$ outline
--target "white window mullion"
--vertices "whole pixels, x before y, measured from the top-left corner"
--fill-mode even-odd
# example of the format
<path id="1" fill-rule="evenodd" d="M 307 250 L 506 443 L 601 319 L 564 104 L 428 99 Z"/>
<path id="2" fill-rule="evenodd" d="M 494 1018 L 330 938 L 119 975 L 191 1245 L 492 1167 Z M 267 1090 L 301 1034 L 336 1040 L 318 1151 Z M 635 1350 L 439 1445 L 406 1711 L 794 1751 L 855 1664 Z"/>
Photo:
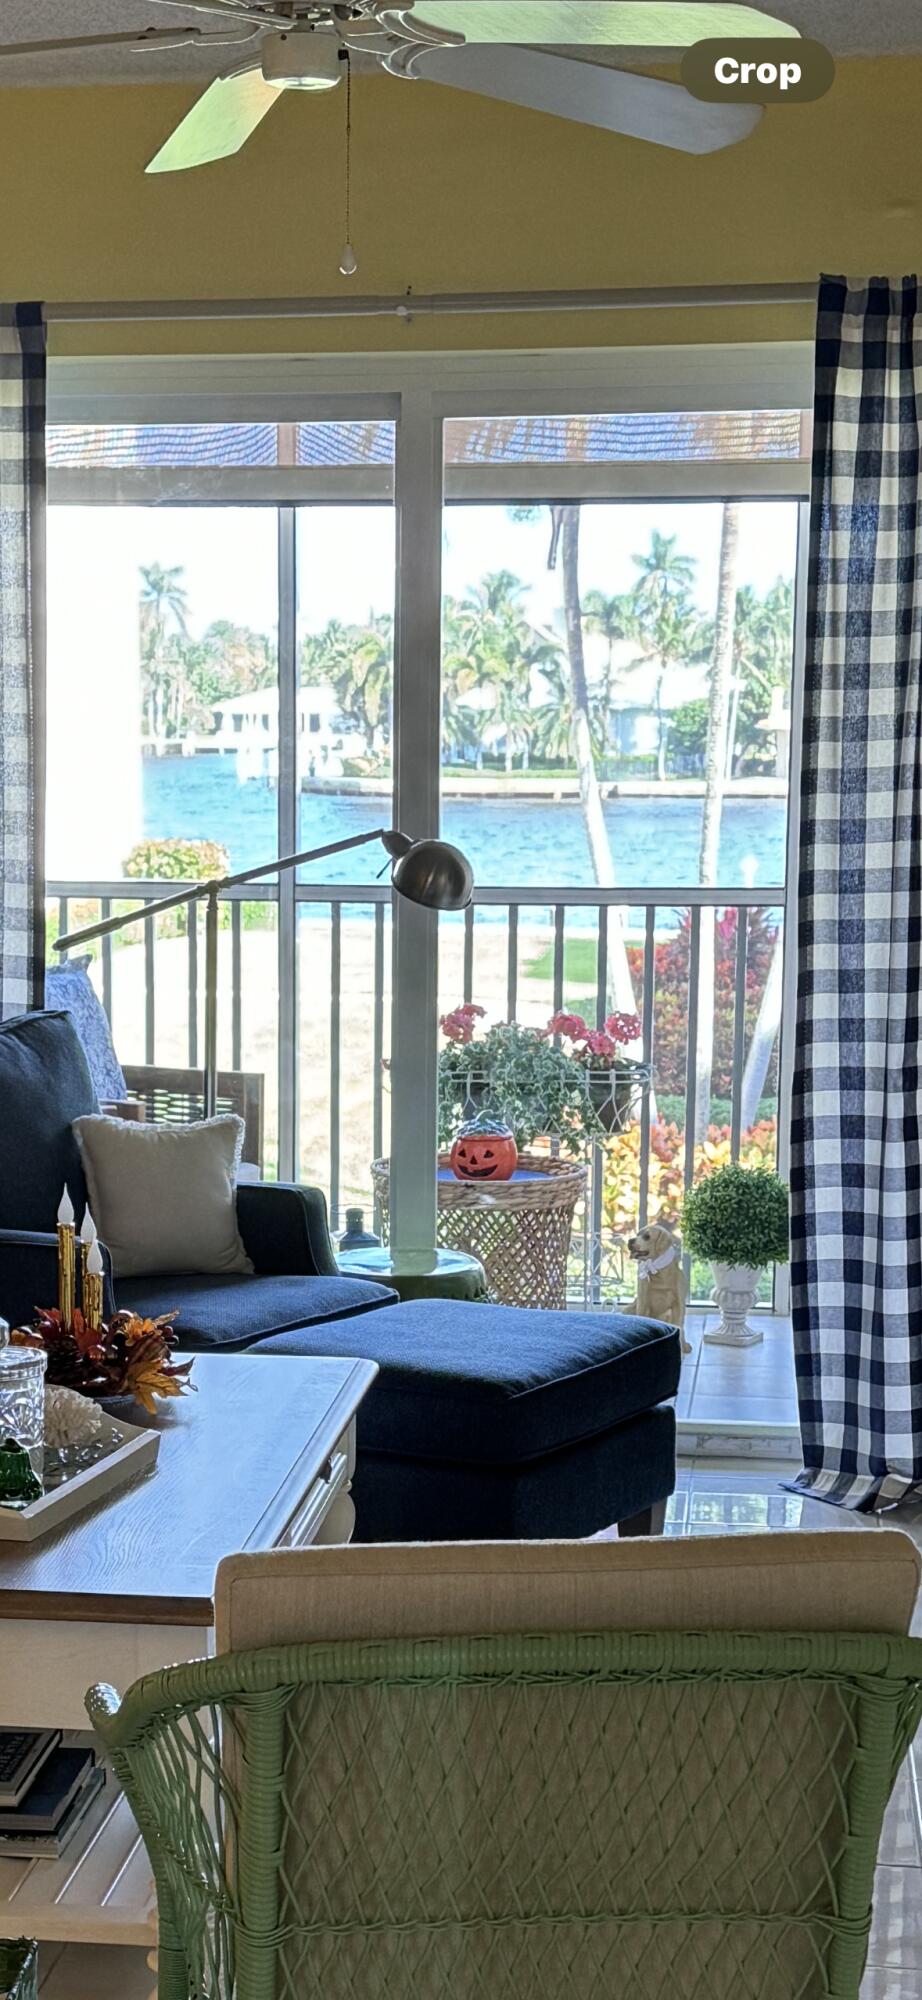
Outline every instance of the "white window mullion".
<path id="1" fill-rule="evenodd" d="M 412 838 L 434 837 L 439 831 L 442 494 L 442 433 L 429 394 L 418 392 L 403 397 L 396 439 L 396 511 L 395 646 L 392 738 L 394 745 L 395 823 Z M 425 1266 L 435 1253 L 436 1227 L 438 916 L 396 897 L 394 915 L 390 1209 L 391 1248 L 404 1269 Z"/>

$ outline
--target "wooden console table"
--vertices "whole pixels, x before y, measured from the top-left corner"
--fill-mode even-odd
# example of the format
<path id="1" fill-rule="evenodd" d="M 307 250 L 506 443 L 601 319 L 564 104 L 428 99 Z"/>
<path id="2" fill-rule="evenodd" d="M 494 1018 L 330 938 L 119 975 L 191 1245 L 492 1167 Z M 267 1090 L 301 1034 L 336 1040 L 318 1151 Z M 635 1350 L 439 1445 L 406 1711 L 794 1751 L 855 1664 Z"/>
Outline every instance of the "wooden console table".
<path id="1" fill-rule="evenodd" d="M 355 1515 L 348 1493 L 355 1460 L 355 1412 L 378 1371 L 373 1363 L 346 1359 L 197 1355 L 193 1375 L 198 1391 L 168 1405 L 155 1421 L 162 1441 L 156 1469 L 134 1487 L 120 1490 L 32 1546 L 0 1544 L 0 1724 L 88 1730 L 84 1693 L 94 1681 L 109 1681 L 122 1691 L 140 1674 L 212 1651 L 216 1565 L 228 1553 L 349 1540 Z M 153 1983 L 148 1965 L 156 1944 L 156 1907 L 150 1871 L 134 1820 L 114 1780 L 109 1777 L 74 1844 L 60 1860 L 0 1858 L 0 1935 L 30 1935 L 40 1940 L 42 1995 L 49 2000 L 146 2000 Z"/>

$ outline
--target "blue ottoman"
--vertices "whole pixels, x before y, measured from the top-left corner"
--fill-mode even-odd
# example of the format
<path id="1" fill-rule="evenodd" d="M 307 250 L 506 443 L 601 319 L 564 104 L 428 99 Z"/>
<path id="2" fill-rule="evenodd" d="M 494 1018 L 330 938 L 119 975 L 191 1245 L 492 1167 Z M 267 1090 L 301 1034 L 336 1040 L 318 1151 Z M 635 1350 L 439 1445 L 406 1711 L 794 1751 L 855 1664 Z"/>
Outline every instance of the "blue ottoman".
<path id="1" fill-rule="evenodd" d="M 381 1371 L 358 1413 L 358 1459 L 355 1483 L 356 1539 L 367 1542 L 586 1537 L 615 1523 L 635 1534 L 657 1528 L 675 1481 L 675 1416 L 669 1400 L 677 1393 L 681 1358 L 678 1331 L 653 1321 L 620 1315 L 528 1310 L 444 1300 L 418 1300 L 352 1320 L 290 1330 L 258 1342 L 249 1352 L 351 1356 L 375 1360 Z"/>

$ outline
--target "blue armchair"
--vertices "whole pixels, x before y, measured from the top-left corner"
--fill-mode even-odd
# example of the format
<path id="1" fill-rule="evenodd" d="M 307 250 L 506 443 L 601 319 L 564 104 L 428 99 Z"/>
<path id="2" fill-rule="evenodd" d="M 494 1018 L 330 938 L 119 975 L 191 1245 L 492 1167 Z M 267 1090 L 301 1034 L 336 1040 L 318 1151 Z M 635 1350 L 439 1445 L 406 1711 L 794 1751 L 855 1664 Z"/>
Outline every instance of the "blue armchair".
<path id="1" fill-rule="evenodd" d="M 245 1183 L 237 1191 L 238 1225 L 256 1275 L 220 1277 L 179 1274 L 114 1283 L 106 1258 L 107 1305 L 154 1313 L 178 1311 L 177 1329 L 185 1348 L 243 1349 L 268 1335 L 354 1316 L 392 1303 L 395 1295 L 382 1287 L 340 1275 L 329 1233 L 325 1200 L 317 1188 L 270 1183 Z M 68 1012 L 44 1011 L 0 1023 L 0 1314 L 14 1324 L 30 1319 L 35 1306 L 55 1303 L 57 1238 L 51 1227 L 66 1180 L 79 1217 L 87 1195 L 72 1121 L 99 1108 L 82 1046 Z"/>

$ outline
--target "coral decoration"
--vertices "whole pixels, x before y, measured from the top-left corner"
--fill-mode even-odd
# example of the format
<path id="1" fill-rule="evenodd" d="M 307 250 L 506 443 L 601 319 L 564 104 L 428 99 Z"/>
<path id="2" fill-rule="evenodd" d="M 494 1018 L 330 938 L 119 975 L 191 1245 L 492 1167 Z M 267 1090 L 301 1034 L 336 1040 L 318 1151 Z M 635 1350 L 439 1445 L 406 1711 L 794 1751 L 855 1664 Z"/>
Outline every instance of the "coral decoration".
<path id="1" fill-rule="evenodd" d="M 152 1415 L 158 1398 L 175 1397 L 196 1386 L 189 1381 L 192 1361 L 176 1365 L 170 1355 L 177 1338 L 171 1330 L 175 1314 L 148 1320 L 125 1310 L 92 1328 L 77 1307 L 68 1326 L 64 1324 L 59 1309 L 37 1309 L 34 1325 L 13 1330 L 11 1344 L 44 1349 L 47 1357 L 46 1384 L 69 1388 L 96 1400 L 131 1395 Z"/>

